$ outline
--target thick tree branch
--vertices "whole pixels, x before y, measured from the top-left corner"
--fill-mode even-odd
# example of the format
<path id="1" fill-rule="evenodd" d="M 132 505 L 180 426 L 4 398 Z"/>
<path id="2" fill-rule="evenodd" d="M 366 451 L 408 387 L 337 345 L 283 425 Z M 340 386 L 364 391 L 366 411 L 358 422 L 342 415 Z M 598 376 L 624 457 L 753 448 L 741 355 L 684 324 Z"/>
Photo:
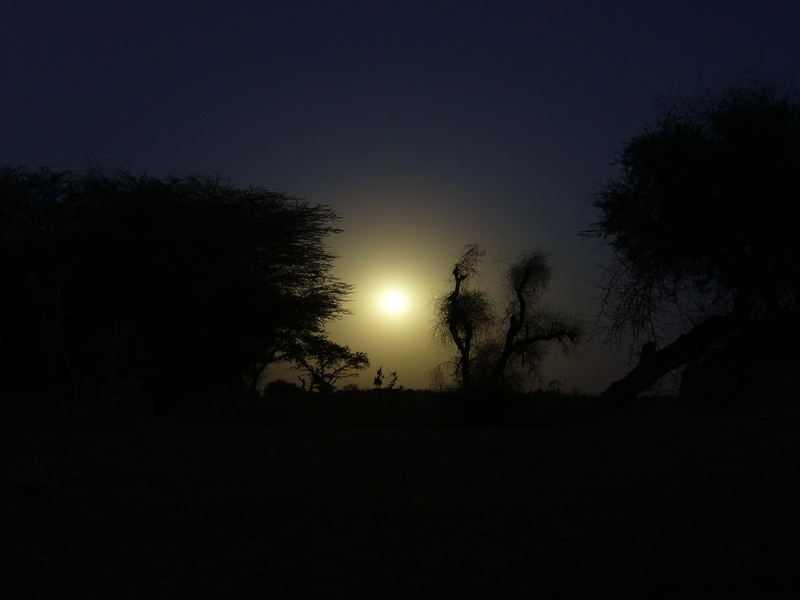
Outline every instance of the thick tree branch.
<path id="1" fill-rule="evenodd" d="M 600 413 L 607 413 L 615 411 L 652 386 L 659 378 L 678 367 L 701 357 L 711 345 L 735 330 L 738 315 L 732 314 L 711 317 L 660 350 L 655 350 L 655 344 L 649 343 L 644 345 L 637 366 L 623 378 L 611 384 L 600 397 L 598 407 Z"/>

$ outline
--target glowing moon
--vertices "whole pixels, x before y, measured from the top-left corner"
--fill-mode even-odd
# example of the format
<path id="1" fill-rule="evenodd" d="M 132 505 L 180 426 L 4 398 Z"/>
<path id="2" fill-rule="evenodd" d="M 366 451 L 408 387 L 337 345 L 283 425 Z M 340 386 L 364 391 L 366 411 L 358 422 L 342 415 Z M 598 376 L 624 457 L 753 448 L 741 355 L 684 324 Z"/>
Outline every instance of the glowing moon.
<path id="1" fill-rule="evenodd" d="M 407 303 L 406 298 L 400 292 L 394 291 L 389 291 L 383 295 L 381 302 L 384 311 L 394 315 L 401 313 L 405 310 Z"/>

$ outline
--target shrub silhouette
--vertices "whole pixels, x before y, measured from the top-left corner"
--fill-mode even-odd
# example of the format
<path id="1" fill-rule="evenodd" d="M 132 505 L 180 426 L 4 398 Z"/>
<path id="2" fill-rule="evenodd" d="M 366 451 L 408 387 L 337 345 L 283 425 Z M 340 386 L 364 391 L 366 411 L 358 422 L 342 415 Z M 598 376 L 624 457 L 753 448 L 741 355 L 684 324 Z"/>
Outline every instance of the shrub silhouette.
<path id="1" fill-rule="evenodd" d="M 278 379 L 270 382 L 264 386 L 263 395 L 268 398 L 274 397 L 279 398 L 300 394 L 302 394 L 304 390 L 296 384 L 282 379 Z"/>

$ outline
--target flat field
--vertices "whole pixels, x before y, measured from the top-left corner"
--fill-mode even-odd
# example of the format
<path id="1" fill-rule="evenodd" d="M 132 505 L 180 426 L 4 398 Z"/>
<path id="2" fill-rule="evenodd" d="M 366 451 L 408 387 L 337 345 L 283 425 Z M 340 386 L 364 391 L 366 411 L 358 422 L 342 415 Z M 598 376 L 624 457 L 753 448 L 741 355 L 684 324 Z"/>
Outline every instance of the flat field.
<path id="1" fill-rule="evenodd" d="M 697 413 L 676 410 L 521 428 L 305 427 L 239 423 L 214 424 L 178 419 L 133 418 L 72 419 L 16 418 L 3 422 L 0 485 L 0 598 L 196 598 L 207 597 L 320 598 L 341 597 L 414 598 L 430 592 L 449 597 L 517 598 L 556 597 L 578 590 L 597 598 L 629 590 L 646 597 L 726 597 L 735 590 L 761 597 L 797 597 L 793 579 L 800 566 L 798 410 Z"/>

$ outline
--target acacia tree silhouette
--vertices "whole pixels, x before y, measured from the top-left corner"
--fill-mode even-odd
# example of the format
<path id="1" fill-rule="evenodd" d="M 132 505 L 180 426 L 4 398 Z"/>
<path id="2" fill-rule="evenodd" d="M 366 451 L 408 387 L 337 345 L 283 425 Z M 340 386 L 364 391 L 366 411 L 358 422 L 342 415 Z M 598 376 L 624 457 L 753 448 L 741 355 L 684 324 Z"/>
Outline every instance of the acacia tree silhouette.
<path id="1" fill-rule="evenodd" d="M 545 253 L 541 251 L 529 252 L 510 265 L 507 270 L 508 299 L 502 317 L 498 317 L 487 292 L 470 287 L 470 283 L 477 273 L 477 266 L 484 254 L 483 249 L 474 243 L 466 246 L 452 271 L 453 281 L 452 290 L 441 295 L 436 302 L 435 336 L 442 343 L 455 345 L 458 355 L 454 362 L 454 371 L 463 391 L 469 391 L 475 388 L 512 388 L 520 383 L 519 378 L 535 373 L 543 356 L 545 342 L 559 342 L 565 349 L 577 343 L 581 328 L 578 322 L 549 311 L 542 303 L 542 296 L 549 285 L 552 273 Z M 518 368 L 516 377 L 509 375 L 512 368 Z"/>
<path id="2" fill-rule="evenodd" d="M 363 352 L 354 352 L 347 346 L 336 344 L 328 339 L 323 335 L 314 334 L 304 336 L 289 347 L 283 358 L 291 362 L 310 377 L 308 382 L 301 378 L 304 390 L 331 393 L 335 388 L 335 384 L 341 379 L 356 376 L 357 372 L 369 366 L 369 360 L 367 354 Z"/>
<path id="3" fill-rule="evenodd" d="M 796 355 L 796 339 L 800 290 L 800 254 L 795 239 L 795 220 L 786 217 L 787 206 L 798 200 L 800 189 L 800 103 L 797 92 L 759 79 L 741 82 L 716 94 L 674 104 L 663 111 L 655 123 L 627 142 L 618 158 L 623 172 L 598 192 L 595 204 L 602 216 L 595 229 L 586 233 L 606 240 L 616 254 L 606 283 L 602 314 L 608 324 L 609 341 L 618 342 L 628 334 L 642 349 L 639 363 L 627 376 L 611 385 L 601 397 L 604 409 L 614 410 L 654 384 L 663 375 L 682 364 L 700 364 L 727 348 L 752 346 L 764 353 L 774 349 Z M 758 331 L 771 331 L 770 337 L 759 340 Z M 755 357 L 739 356 L 740 367 Z M 745 336 L 750 338 L 750 344 L 737 343 Z"/>
<path id="4" fill-rule="evenodd" d="M 262 188 L 238 189 L 218 177 L 200 176 L 158 178 L 95 170 L 84 173 L 58 172 L 47 169 L 6 168 L 0 171 L 0 255 L 7 291 L 0 299 L 0 367 L 6 386 L 14 382 L 23 391 L 55 389 L 68 404 L 94 398 L 103 403 L 135 392 L 168 404 L 188 390 L 229 391 L 255 385 L 261 370 L 299 337 L 321 331 L 325 322 L 344 313 L 341 303 L 350 287 L 331 275 L 334 256 L 325 248 L 325 237 L 338 231 L 336 213 L 326 206 L 309 204 Z"/>

